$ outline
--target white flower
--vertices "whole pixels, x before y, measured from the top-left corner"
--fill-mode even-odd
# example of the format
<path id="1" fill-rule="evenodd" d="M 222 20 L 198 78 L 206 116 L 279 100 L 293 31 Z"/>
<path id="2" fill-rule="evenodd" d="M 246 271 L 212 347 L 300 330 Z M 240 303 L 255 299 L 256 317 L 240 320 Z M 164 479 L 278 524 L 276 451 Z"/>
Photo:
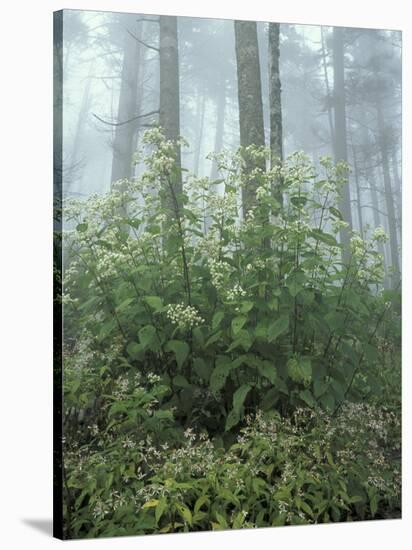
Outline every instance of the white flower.
<path id="1" fill-rule="evenodd" d="M 187 306 L 183 303 L 178 304 L 168 304 L 166 314 L 170 321 L 178 326 L 183 329 L 188 328 L 192 328 L 200 325 L 204 323 L 204 319 L 200 316 L 197 310 L 192 306 Z"/>
<path id="2" fill-rule="evenodd" d="M 372 237 L 372 240 L 377 242 L 380 243 L 385 243 L 388 239 L 388 237 L 383 227 L 381 226 L 380 226 L 375 229 L 375 230 Z"/>
<path id="3" fill-rule="evenodd" d="M 246 295 L 246 291 L 244 290 L 240 284 L 235 284 L 232 289 L 228 290 L 226 294 L 226 296 L 229 301 L 233 301 Z"/>

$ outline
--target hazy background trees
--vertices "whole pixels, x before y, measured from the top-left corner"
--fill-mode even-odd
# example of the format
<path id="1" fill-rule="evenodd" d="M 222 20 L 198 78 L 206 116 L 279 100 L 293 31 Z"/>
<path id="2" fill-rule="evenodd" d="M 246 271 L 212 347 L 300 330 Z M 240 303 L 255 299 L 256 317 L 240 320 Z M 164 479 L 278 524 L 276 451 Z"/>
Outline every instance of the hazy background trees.
<path id="1" fill-rule="evenodd" d="M 400 279 L 401 209 L 401 34 L 396 31 L 324 27 L 317 26 L 205 19 L 96 12 L 65 11 L 62 59 L 64 80 L 63 194 L 82 197 L 107 191 L 113 181 L 136 173 L 133 157 L 144 128 L 160 122 L 169 138 L 182 134 L 190 145 L 177 154 L 177 161 L 197 174 L 218 178 L 216 162 L 205 157 L 209 152 L 253 143 L 270 147 L 273 163 L 297 150 L 302 150 L 316 161 L 323 155 L 348 161 L 351 168 L 349 181 L 342 198 L 341 209 L 344 219 L 363 235 L 369 227 L 384 226 L 390 240 L 381 247 L 387 269 L 386 284 L 395 287 Z M 243 197 L 244 205 L 253 200 L 253 184 Z M 340 238 L 344 243 L 348 236 L 343 231 Z"/>

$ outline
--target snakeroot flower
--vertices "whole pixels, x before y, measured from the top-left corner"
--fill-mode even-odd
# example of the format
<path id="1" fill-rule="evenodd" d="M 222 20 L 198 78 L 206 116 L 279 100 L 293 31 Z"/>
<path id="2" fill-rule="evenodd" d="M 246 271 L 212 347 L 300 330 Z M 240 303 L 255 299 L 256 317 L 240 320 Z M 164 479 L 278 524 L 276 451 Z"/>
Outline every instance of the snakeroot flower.
<path id="1" fill-rule="evenodd" d="M 377 242 L 380 243 L 385 243 L 388 239 L 388 237 L 383 227 L 381 226 L 380 226 L 375 229 L 375 230 L 372 237 L 372 240 Z"/>
<path id="2" fill-rule="evenodd" d="M 232 289 L 228 290 L 226 296 L 229 301 L 235 301 L 236 299 L 244 297 L 246 295 L 246 291 L 244 290 L 240 284 L 235 284 Z"/>
<path id="3" fill-rule="evenodd" d="M 226 277 L 229 273 L 231 269 L 228 263 L 212 259 L 209 262 L 209 266 L 211 277 L 211 281 L 214 287 L 219 290 L 223 288 L 224 282 Z"/>
<path id="4" fill-rule="evenodd" d="M 189 329 L 200 325 L 204 323 L 204 320 L 193 306 L 186 305 L 183 303 L 178 304 L 168 304 L 167 309 L 166 315 L 172 323 L 177 325 L 183 329 Z"/>
<path id="5" fill-rule="evenodd" d="M 350 241 L 350 245 L 351 251 L 354 257 L 359 257 L 363 255 L 365 251 L 365 248 L 366 244 L 364 240 L 359 235 L 355 233 L 351 238 Z"/>

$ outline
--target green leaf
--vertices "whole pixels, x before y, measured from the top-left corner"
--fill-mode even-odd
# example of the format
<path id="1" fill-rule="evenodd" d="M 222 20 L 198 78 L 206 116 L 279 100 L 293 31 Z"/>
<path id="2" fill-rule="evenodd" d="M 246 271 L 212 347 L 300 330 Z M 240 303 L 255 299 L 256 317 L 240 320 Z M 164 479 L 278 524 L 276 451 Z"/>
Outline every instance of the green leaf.
<path id="1" fill-rule="evenodd" d="M 312 375 L 312 368 L 310 360 L 305 358 L 291 358 L 287 363 L 287 369 L 289 377 L 295 382 L 305 384 L 310 382 Z"/>
<path id="2" fill-rule="evenodd" d="M 152 499 L 143 504 L 142 509 L 152 508 L 153 507 L 157 507 L 159 503 L 159 500 L 155 499 Z"/>
<path id="3" fill-rule="evenodd" d="M 325 381 L 321 379 L 316 379 L 313 384 L 313 392 L 315 397 L 317 398 L 324 394 L 326 391 L 328 387 L 328 383 Z"/>
<path id="4" fill-rule="evenodd" d="M 159 311 L 163 309 L 163 302 L 161 298 L 157 296 L 145 296 L 145 300 L 150 307 L 155 311 Z"/>
<path id="5" fill-rule="evenodd" d="M 141 354 L 144 350 L 144 346 L 140 344 L 135 342 L 132 342 L 128 344 L 127 348 L 127 352 L 132 359 L 137 359 Z"/>
<path id="6" fill-rule="evenodd" d="M 233 427 L 238 424 L 240 420 L 240 416 L 238 412 L 234 410 L 231 410 L 226 419 L 225 430 L 226 431 L 228 431 Z"/>
<path id="7" fill-rule="evenodd" d="M 253 308 L 254 304 L 253 302 L 249 301 L 243 301 L 240 307 L 240 312 L 244 314 L 247 313 Z"/>
<path id="8" fill-rule="evenodd" d="M 240 346 L 246 351 L 248 351 L 252 345 L 253 342 L 251 337 L 248 331 L 246 329 L 244 330 L 240 330 L 238 334 L 238 336 L 232 343 L 227 350 L 228 353 Z"/>
<path id="9" fill-rule="evenodd" d="M 191 526 L 192 524 L 192 515 L 190 510 L 185 505 L 180 503 L 176 503 L 175 506 L 176 510 L 178 511 L 181 516 L 183 520 Z"/>
<path id="10" fill-rule="evenodd" d="M 215 330 L 219 327 L 220 324 L 224 317 L 224 312 L 222 311 L 218 311 L 213 315 L 212 322 L 212 329 Z"/>
<path id="11" fill-rule="evenodd" d="M 238 507 L 240 506 L 240 502 L 238 498 L 228 489 L 226 488 L 222 488 L 218 493 L 218 497 L 220 497 L 224 500 L 233 504 Z"/>
<path id="12" fill-rule="evenodd" d="M 236 336 L 238 332 L 242 329 L 245 324 L 247 320 L 247 316 L 236 316 L 232 321 L 231 325 L 233 334 Z"/>
<path id="13" fill-rule="evenodd" d="M 228 528 L 228 525 L 226 520 L 224 516 L 217 512 L 215 512 L 216 518 L 221 528 L 226 529 Z"/>
<path id="14" fill-rule="evenodd" d="M 236 391 L 233 396 L 233 410 L 237 413 L 239 414 L 243 405 L 247 395 L 252 387 L 248 384 L 243 384 L 243 385 L 239 387 Z"/>
<path id="15" fill-rule="evenodd" d="M 289 291 L 290 295 L 294 298 L 303 288 L 303 283 L 305 282 L 306 278 L 303 272 L 299 271 L 297 271 L 289 276 L 286 282 L 286 285 Z"/>
<path id="16" fill-rule="evenodd" d="M 165 347 L 165 351 L 169 351 L 175 354 L 177 364 L 179 368 L 181 368 L 189 354 L 190 350 L 189 345 L 185 342 L 177 340 L 170 340 Z"/>
<path id="17" fill-rule="evenodd" d="M 193 361 L 193 369 L 199 377 L 208 382 L 210 378 L 212 370 L 212 368 L 209 363 L 208 365 L 206 362 L 203 358 L 195 358 Z"/>
<path id="18" fill-rule="evenodd" d="M 138 335 L 139 333 L 139 338 L 141 345 L 145 348 L 149 347 L 152 344 L 156 337 L 156 330 L 154 326 L 152 325 L 146 325 L 139 330 Z"/>
<path id="19" fill-rule="evenodd" d="M 76 230 L 80 233 L 86 232 L 88 228 L 88 224 L 84 222 L 77 225 Z"/>
<path id="20" fill-rule="evenodd" d="M 333 410 L 335 406 L 335 401 L 334 397 L 330 394 L 325 394 L 320 398 L 320 402 L 324 408 L 325 408 L 330 411 L 334 411 Z"/>
<path id="21" fill-rule="evenodd" d="M 307 389 L 304 389 L 306 390 L 300 392 L 299 395 L 302 400 L 310 407 L 314 407 L 316 404 L 316 402 L 311 392 Z"/>
<path id="22" fill-rule="evenodd" d="M 288 330 L 289 324 L 289 316 L 283 315 L 268 327 L 268 341 L 271 342 L 275 341 L 279 336 Z"/>
<path id="23" fill-rule="evenodd" d="M 266 378 L 273 384 L 274 384 L 277 378 L 277 372 L 275 366 L 273 365 L 268 361 L 262 361 L 264 362 L 258 364 L 258 371 L 260 375 Z"/>
<path id="24" fill-rule="evenodd" d="M 205 348 L 209 347 L 209 346 L 217 341 L 219 341 L 222 335 L 222 331 L 220 330 L 219 330 L 209 338 L 205 344 Z"/>
<path id="25" fill-rule="evenodd" d="M 179 374 L 173 378 L 173 385 L 177 387 L 183 388 L 187 388 L 191 386 L 190 385 L 186 378 L 183 375 Z"/>
<path id="26" fill-rule="evenodd" d="M 224 358 L 217 360 L 216 365 L 210 377 L 210 381 L 209 385 L 211 390 L 215 395 L 224 387 L 226 380 L 231 368 L 230 359 Z"/>
<path id="27" fill-rule="evenodd" d="M 237 529 L 241 528 L 245 520 L 246 516 L 243 512 L 244 511 L 239 511 L 234 518 L 233 524 L 233 528 L 236 529 Z"/>
<path id="28" fill-rule="evenodd" d="M 343 218 L 342 214 L 339 210 L 332 206 L 329 208 L 330 213 L 336 218 L 343 220 Z"/>
<path id="29" fill-rule="evenodd" d="M 210 501 L 209 497 L 206 495 L 201 495 L 196 501 L 194 508 L 194 513 L 197 514 L 200 510 L 204 504 L 209 503 Z"/>
<path id="30" fill-rule="evenodd" d="M 293 205 L 298 208 L 303 208 L 303 206 L 305 206 L 307 202 L 307 196 L 303 195 L 295 195 L 290 197 L 290 200 Z"/>
<path id="31" fill-rule="evenodd" d="M 264 396 L 260 403 L 260 407 L 265 411 L 269 410 L 276 404 L 279 399 L 279 392 L 277 388 L 270 388 Z"/>
<path id="32" fill-rule="evenodd" d="M 126 309 L 134 300 L 134 298 L 127 298 L 118 306 L 116 307 L 116 311 L 120 313 Z"/>
<path id="33" fill-rule="evenodd" d="M 158 523 L 167 507 L 167 501 L 165 497 L 162 497 L 159 501 L 157 507 L 156 505 L 155 516 L 156 522 Z"/>
<path id="34" fill-rule="evenodd" d="M 335 238 L 330 234 L 326 233 L 320 229 L 313 229 L 311 232 L 311 236 L 315 238 L 317 240 L 323 242 L 328 245 L 331 246 L 339 246 L 339 245 Z"/>

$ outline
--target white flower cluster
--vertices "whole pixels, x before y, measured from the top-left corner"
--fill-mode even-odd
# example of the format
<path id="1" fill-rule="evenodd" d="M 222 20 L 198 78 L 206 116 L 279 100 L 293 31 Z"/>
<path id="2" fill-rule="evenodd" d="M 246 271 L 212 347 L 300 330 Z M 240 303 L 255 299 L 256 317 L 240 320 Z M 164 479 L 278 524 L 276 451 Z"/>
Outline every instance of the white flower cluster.
<path id="1" fill-rule="evenodd" d="M 256 197 L 258 201 L 261 201 L 265 199 L 266 198 L 270 197 L 271 193 L 271 190 L 270 185 L 260 185 L 256 190 Z"/>
<path id="2" fill-rule="evenodd" d="M 160 382 L 161 378 L 159 375 L 152 373 L 148 373 L 147 377 L 150 384 L 155 384 L 159 382 Z"/>
<path id="3" fill-rule="evenodd" d="M 262 270 L 266 268 L 267 266 L 266 262 L 260 258 L 258 258 L 254 260 L 253 264 L 249 263 L 247 264 L 245 268 L 247 272 L 252 272 L 256 270 Z"/>
<path id="4" fill-rule="evenodd" d="M 122 376 L 120 376 L 116 381 L 116 385 L 114 390 L 113 392 L 113 396 L 117 398 L 116 399 L 120 400 L 124 399 L 129 392 L 129 381 L 126 377 Z"/>
<path id="5" fill-rule="evenodd" d="M 219 214 L 223 214 L 226 216 L 231 216 L 236 215 L 237 209 L 237 198 L 236 193 L 232 192 L 228 192 L 223 195 L 214 194 L 210 194 L 207 199 L 209 207 L 213 212 L 217 212 Z"/>
<path id="6" fill-rule="evenodd" d="M 211 230 L 198 240 L 196 244 L 199 251 L 204 257 L 209 258 L 218 258 L 220 251 L 220 244 L 218 235 L 216 231 L 212 228 Z"/>
<path id="7" fill-rule="evenodd" d="M 228 263 L 213 259 L 211 259 L 208 263 L 210 271 L 212 284 L 218 290 L 223 288 L 225 279 L 230 272 L 230 267 Z"/>
<path id="8" fill-rule="evenodd" d="M 350 241 L 350 248 L 352 253 L 355 258 L 358 258 L 362 256 L 365 252 L 366 244 L 364 240 L 359 235 L 355 233 L 351 238 Z"/>
<path id="9" fill-rule="evenodd" d="M 377 242 L 380 243 L 385 243 L 388 239 L 388 237 L 383 227 L 381 226 L 380 226 L 375 229 L 375 230 L 372 237 L 372 240 Z"/>
<path id="10" fill-rule="evenodd" d="M 197 310 L 192 306 L 186 306 L 183 302 L 178 304 L 168 304 L 166 314 L 170 321 L 175 324 L 179 326 L 179 328 L 192 328 L 200 325 L 204 323 L 204 319 L 200 316 Z"/>
<path id="11" fill-rule="evenodd" d="M 235 284 L 232 289 L 229 289 L 226 294 L 226 298 L 230 301 L 234 301 L 245 296 L 246 296 L 246 292 L 242 287 L 240 284 Z"/>
<path id="12" fill-rule="evenodd" d="M 342 229 L 344 229 L 349 227 L 349 225 L 347 222 L 337 219 L 339 220 L 333 220 L 332 223 L 332 229 L 335 234 L 337 233 Z"/>

